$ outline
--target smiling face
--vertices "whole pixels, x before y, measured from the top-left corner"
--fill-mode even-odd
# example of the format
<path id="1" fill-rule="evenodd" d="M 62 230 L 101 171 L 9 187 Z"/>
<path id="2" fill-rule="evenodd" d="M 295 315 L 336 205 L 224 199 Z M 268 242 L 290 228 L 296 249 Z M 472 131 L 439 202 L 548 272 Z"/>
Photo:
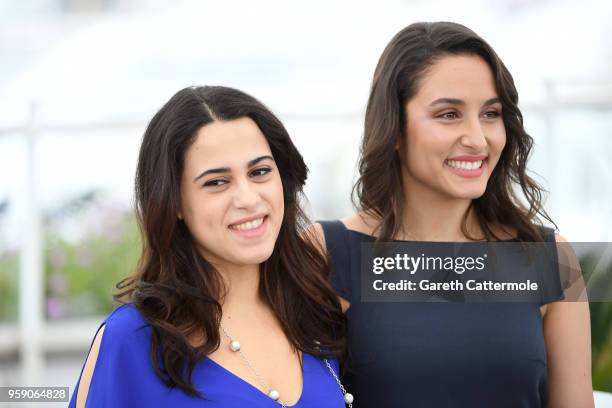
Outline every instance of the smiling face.
<path id="1" fill-rule="evenodd" d="M 417 94 L 409 100 L 405 107 L 407 121 L 405 138 L 399 147 L 402 159 L 404 186 L 410 192 L 426 190 L 448 198 L 475 199 L 484 194 L 489 179 L 498 161 L 506 141 L 506 134 L 502 116 L 502 105 L 498 98 L 493 75 L 489 66 L 481 57 L 473 55 L 452 55 L 440 58 L 426 72 L 421 80 Z"/>
<path id="2" fill-rule="evenodd" d="M 180 214 L 204 257 L 217 268 L 260 264 L 269 258 L 272 253 L 283 219 L 284 207 L 282 182 L 269 146 L 263 134 L 253 120 L 247 117 L 228 121 L 215 121 L 199 129 L 195 140 L 185 153 L 185 163 L 181 183 L 181 210 Z"/>

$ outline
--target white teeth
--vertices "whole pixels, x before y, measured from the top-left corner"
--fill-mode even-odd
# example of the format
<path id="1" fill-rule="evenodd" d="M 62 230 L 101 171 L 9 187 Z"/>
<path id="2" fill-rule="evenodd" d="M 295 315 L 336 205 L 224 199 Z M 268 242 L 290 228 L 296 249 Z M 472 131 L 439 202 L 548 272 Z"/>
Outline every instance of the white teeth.
<path id="1" fill-rule="evenodd" d="M 247 222 L 240 224 L 233 225 L 230 227 L 241 231 L 254 229 L 258 227 L 262 224 L 263 220 L 263 217 L 258 219 Z"/>
<path id="2" fill-rule="evenodd" d="M 475 161 L 463 161 L 447 160 L 446 163 L 451 167 L 463 170 L 475 170 L 481 167 L 483 160 Z"/>

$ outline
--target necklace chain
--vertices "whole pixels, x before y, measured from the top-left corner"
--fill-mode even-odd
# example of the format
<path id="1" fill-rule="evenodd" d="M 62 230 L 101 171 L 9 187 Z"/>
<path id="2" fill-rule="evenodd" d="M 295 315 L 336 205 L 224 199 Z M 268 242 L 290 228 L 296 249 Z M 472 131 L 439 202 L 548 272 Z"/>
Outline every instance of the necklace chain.
<path id="1" fill-rule="evenodd" d="M 256 378 L 262 388 L 268 391 L 268 393 L 273 391 L 269 385 L 253 366 L 242 351 L 239 345 L 236 349 L 232 348 L 232 350 L 238 353 L 248 369 Z M 348 393 L 335 372 L 328 359 L 326 357 L 323 361 L 338 385 L 345 399 L 346 403 L 349 408 L 352 408 L 352 395 Z M 223 334 L 229 341 L 231 346 L 234 342 L 234 340 L 221 324 L 220 329 Z M 288 408 L 285 404 L 278 399 L 277 401 L 282 408 Z M 346 396 L 350 396 L 351 402 L 346 401 Z"/>
<path id="2" fill-rule="evenodd" d="M 238 349 L 237 352 L 249 370 L 256 378 L 262 387 L 264 389 L 270 391 L 271 387 L 268 384 L 253 366 L 243 353 L 242 350 Z M 233 341 L 232 337 L 226 331 L 222 325 L 220 328 L 223 333 L 228 339 L 231 343 Z"/>

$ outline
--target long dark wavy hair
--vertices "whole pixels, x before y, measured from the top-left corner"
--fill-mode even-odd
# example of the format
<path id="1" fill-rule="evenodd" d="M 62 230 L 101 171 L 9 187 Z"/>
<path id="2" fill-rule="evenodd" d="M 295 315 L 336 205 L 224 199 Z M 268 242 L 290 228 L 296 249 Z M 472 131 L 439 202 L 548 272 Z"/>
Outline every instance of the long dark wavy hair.
<path id="1" fill-rule="evenodd" d="M 405 200 L 402 184 L 402 174 L 399 155 L 395 147 L 405 135 L 407 121 L 404 106 L 418 92 L 420 81 L 428 68 L 441 58 L 451 55 L 477 55 L 487 63 L 492 71 L 497 92 L 503 107 L 502 115 L 507 140 L 498 163 L 488 181 L 485 193 L 471 204 L 487 240 L 498 239 L 490 226 L 497 224 L 517 228 L 517 239 L 527 241 L 541 241 L 541 217 L 555 224 L 542 207 L 544 190 L 527 173 L 526 164 L 532 150 L 533 140 L 523 127 L 523 118 L 518 106 L 518 94 L 511 74 L 489 44 L 471 30 L 457 23 L 445 22 L 419 22 L 410 25 L 399 32 L 385 48 L 376 67 L 366 110 L 365 125 L 358 166 L 359 177 L 353 188 L 353 201 L 357 209 L 373 215 L 381 220 L 377 228 L 379 241 L 392 240 L 402 228 L 402 210 Z M 467 231 L 467 212 L 462 224 L 462 232 L 471 238 Z M 518 183 L 524 198 L 523 202 L 513 188 Z"/>
<path id="2" fill-rule="evenodd" d="M 135 273 L 117 284 L 116 301 L 133 303 L 152 328 L 151 362 L 158 376 L 169 386 L 177 386 L 189 394 L 202 397 L 192 384 L 192 374 L 195 364 L 218 348 L 220 343 L 219 327 L 222 311 L 219 301 L 224 294 L 224 287 L 217 271 L 200 253 L 185 223 L 177 218 L 180 199 L 180 182 L 183 171 L 185 152 L 195 140 L 198 129 L 214 121 L 228 121 L 244 117 L 250 117 L 263 133 L 270 147 L 281 177 L 284 197 L 284 217 L 272 254 L 260 267 L 261 275 L 259 290 L 260 296 L 273 310 L 293 348 L 318 356 L 344 357 L 346 323 L 337 298 L 327 281 L 328 265 L 314 239 L 307 234 L 309 222 L 299 204 L 308 169 L 279 119 L 258 100 L 236 89 L 214 86 L 184 88 L 177 93 L 155 114 L 145 131 L 138 160 L 135 182 L 135 210 L 141 233 L 143 248 Z M 203 344 L 194 347 L 188 340 L 193 335 L 203 335 Z"/>

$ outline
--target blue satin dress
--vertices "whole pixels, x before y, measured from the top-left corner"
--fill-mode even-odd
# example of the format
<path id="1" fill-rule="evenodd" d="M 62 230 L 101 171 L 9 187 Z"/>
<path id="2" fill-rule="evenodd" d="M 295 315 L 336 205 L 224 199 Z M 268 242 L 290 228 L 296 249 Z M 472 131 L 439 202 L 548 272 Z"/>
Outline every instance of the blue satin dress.
<path id="1" fill-rule="evenodd" d="M 205 358 L 195 366 L 193 374 L 193 384 L 201 393 L 205 399 L 189 396 L 180 389 L 167 387 L 155 373 L 150 361 L 151 328 L 133 305 L 123 305 L 111 313 L 100 326 L 106 325 L 87 397 L 86 408 L 157 407 L 171 407 L 230 408 L 241 407 L 264 408 L 279 408 L 281 405 L 253 386 L 209 358 Z M 303 352 L 303 391 L 294 408 L 340 408 L 345 407 L 343 396 L 338 385 L 322 359 Z M 68 408 L 76 408 L 77 383 Z M 337 375 L 339 369 L 337 360 L 329 359 L 332 366 Z"/>

